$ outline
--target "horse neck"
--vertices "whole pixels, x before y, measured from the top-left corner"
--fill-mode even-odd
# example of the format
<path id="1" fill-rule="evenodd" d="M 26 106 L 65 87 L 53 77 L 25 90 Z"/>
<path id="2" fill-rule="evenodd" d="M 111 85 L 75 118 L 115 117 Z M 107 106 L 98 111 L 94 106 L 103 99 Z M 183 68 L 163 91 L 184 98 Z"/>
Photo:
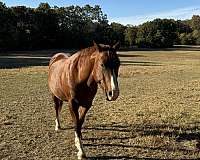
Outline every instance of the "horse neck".
<path id="1" fill-rule="evenodd" d="M 92 81 L 93 79 L 92 72 L 94 67 L 95 59 L 91 58 L 91 56 L 95 53 L 93 52 L 87 52 L 89 53 L 84 53 L 84 55 L 81 55 L 80 53 L 79 60 L 78 68 L 79 72 L 78 73 L 79 81 L 89 81 L 87 80 Z"/>

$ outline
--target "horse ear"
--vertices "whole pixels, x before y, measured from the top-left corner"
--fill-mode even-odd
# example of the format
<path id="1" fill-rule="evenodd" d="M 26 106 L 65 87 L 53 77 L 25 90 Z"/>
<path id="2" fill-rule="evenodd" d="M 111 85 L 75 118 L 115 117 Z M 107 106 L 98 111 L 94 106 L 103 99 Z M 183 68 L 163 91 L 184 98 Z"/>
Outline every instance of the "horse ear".
<path id="1" fill-rule="evenodd" d="M 118 41 L 114 46 L 113 44 L 113 48 L 116 50 L 118 50 L 120 46 L 120 42 Z"/>
<path id="2" fill-rule="evenodd" d="M 100 52 L 102 51 L 100 50 L 102 50 L 100 45 L 98 44 L 93 40 L 94 47 Z"/>

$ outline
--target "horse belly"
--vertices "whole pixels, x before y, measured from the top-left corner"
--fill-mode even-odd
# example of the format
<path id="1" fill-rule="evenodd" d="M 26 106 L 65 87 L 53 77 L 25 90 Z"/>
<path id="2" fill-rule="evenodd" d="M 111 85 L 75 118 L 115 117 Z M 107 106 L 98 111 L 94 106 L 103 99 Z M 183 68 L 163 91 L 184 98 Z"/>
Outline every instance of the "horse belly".
<path id="1" fill-rule="evenodd" d="M 62 63 L 55 62 L 55 64 L 53 64 L 49 70 L 48 82 L 49 88 L 53 95 L 54 95 L 58 98 L 63 101 L 67 101 L 68 97 L 67 91 L 64 91 L 64 88 L 66 88 L 66 86 L 63 86 L 62 81 L 63 72 L 62 68 Z"/>

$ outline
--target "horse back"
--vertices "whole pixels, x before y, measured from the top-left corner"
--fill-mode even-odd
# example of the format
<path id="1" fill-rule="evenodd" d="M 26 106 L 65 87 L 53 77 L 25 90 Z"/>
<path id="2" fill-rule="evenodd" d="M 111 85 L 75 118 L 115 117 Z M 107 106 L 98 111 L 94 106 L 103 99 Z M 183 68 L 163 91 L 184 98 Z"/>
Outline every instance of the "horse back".
<path id="1" fill-rule="evenodd" d="M 68 59 L 71 55 L 68 53 L 58 53 L 54 55 L 51 59 L 49 63 L 49 68 L 50 68 L 52 64 L 60 60 L 64 59 Z"/>

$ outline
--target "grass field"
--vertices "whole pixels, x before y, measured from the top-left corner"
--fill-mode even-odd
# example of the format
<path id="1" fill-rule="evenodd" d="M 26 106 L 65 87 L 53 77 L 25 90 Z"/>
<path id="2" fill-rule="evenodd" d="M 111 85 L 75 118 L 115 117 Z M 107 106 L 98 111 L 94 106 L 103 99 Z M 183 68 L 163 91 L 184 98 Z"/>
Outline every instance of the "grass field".
<path id="1" fill-rule="evenodd" d="M 120 88 L 120 96 L 116 102 L 107 102 L 100 88 L 94 101 L 93 106 L 87 115 L 83 130 L 83 142 L 85 151 L 89 159 L 200 159 L 200 51 L 186 49 L 182 50 L 148 51 L 135 51 L 119 52 L 121 63 L 119 78 Z M 8 56 L 0 56 L 0 76 L 0 159 L 52 159 L 76 159 L 76 149 L 74 145 L 74 133 L 72 124 L 67 105 L 65 104 L 62 111 L 61 124 L 64 129 L 58 132 L 54 132 L 54 126 L 55 114 L 50 94 L 47 85 L 47 69 L 48 57 L 41 56 L 27 55 L 23 53 L 19 56 L 12 54 Z"/>

